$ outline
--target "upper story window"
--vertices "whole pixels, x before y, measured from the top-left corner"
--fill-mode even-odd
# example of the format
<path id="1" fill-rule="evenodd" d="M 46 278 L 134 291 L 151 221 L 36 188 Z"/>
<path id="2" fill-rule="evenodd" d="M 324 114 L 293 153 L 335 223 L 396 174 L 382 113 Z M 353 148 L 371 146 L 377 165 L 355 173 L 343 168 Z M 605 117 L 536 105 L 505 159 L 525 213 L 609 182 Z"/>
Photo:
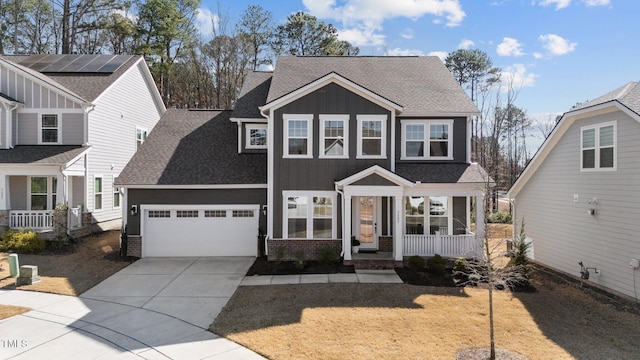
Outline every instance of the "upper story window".
<path id="1" fill-rule="evenodd" d="M 283 114 L 284 126 L 284 132 L 283 157 L 292 157 L 309 158 L 313 157 L 312 146 L 313 115 L 309 114 Z"/>
<path id="2" fill-rule="evenodd" d="M 147 137 L 147 130 L 140 128 L 136 128 L 136 150 L 138 150 Z"/>
<path id="3" fill-rule="evenodd" d="M 246 124 L 246 149 L 267 149 L 267 124 Z"/>
<path id="4" fill-rule="evenodd" d="M 386 158 L 386 129 L 387 115 L 357 115 L 358 142 L 357 145 L 357 158 Z"/>
<path id="5" fill-rule="evenodd" d="M 581 170 L 589 171 L 590 170 L 615 170 L 616 166 L 616 122 L 609 122 L 609 123 L 587 126 L 581 128 Z"/>
<path id="6" fill-rule="evenodd" d="M 404 120 L 402 123 L 402 159 L 419 159 L 448 160 L 453 159 L 452 142 L 452 136 L 453 120 Z"/>
<path id="7" fill-rule="evenodd" d="M 319 158 L 348 158 L 348 125 L 349 115 L 320 115 L 320 142 L 321 146 Z"/>
<path id="8" fill-rule="evenodd" d="M 40 143 L 47 144 L 47 143 L 54 144 L 58 144 L 60 139 L 60 133 L 59 118 L 58 114 L 42 114 L 40 121 L 40 129 L 39 133 L 40 137 Z"/>

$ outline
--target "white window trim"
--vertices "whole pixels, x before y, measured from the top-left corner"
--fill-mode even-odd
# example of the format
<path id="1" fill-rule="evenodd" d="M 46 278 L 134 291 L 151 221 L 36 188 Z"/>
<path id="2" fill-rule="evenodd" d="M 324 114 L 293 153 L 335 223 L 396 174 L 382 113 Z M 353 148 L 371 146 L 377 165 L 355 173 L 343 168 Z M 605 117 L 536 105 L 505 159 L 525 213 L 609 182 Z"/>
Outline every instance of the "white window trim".
<path id="1" fill-rule="evenodd" d="M 115 185 L 116 179 L 117 181 L 117 176 L 113 175 L 112 190 L 112 195 L 113 193 L 112 202 L 112 209 L 121 209 L 123 199 L 120 187 Z M 119 204 L 120 205 L 116 206 L 114 201 L 116 193 L 119 197 Z"/>
<path id="2" fill-rule="evenodd" d="M 453 196 L 445 195 L 436 196 L 436 195 L 429 196 L 427 195 L 405 195 L 404 201 L 407 201 L 406 198 L 420 196 L 424 198 L 425 204 L 425 208 L 424 213 L 422 216 L 425 226 L 424 230 L 425 234 L 422 235 L 430 235 L 430 220 L 431 216 L 440 218 L 446 216 L 444 215 L 430 215 L 430 208 L 427 208 L 431 198 L 447 196 L 447 214 L 446 212 L 448 231 L 448 235 L 453 235 Z M 406 218 L 411 217 L 419 217 L 416 215 L 407 215 L 405 212 L 404 218 L 405 225 L 403 229 L 403 234 L 406 234 Z M 427 232 L 427 227 L 429 229 Z"/>
<path id="3" fill-rule="evenodd" d="M 617 150 L 617 121 L 609 121 L 611 122 L 599 123 L 594 125 L 584 126 L 580 128 L 580 172 L 596 172 L 617 171 L 617 157 L 618 159 Z M 608 167 L 604 168 L 600 167 L 600 139 L 599 132 L 600 128 L 606 127 L 608 126 L 613 126 L 613 167 Z M 583 154 L 584 156 L 583 140 L 584 130 L 595 129 L 595 145 L 594 150 L 595 154 L 594 163 L 594 168 L 583 168 Z"/>
<path id="4" fill-rule="evenodd" d="M 320 135 L 319 146 L 319 158 L 342 159 L 349 158 L 349 114 L 339 115 L 334 115 L 322 114 L 319 115 L 320 123 L 320 127 L 319 131 Z M 342 155 L 325 155 L 325 121 L 342 121 L 344 125 L 343 126 L 343 150 L 344 150 Z"/>
<path id="5" fill-rule="evenodd" d="M 28 181 L 27 188 L 28 193 L 27 196 L 27 204 L 28 210 L 32 210 L 32 204 L 31 197 L 33 194 L 31 191 L 31 186 L 32 178 L 39 177 L 46 178 L 46 193 L 36 193 L 42 195 L 46 195 L 46 209 L 55 209 L 56 204 L 54 204 L 53 199 L 53 195 L 56 195 L 57 199 L 57 189 L 53 187 L 53 179 L 56 176 L 46 175 L 33 175 L 28 177 Z"/>
<path id="6" fill-rule="evenodd" d="M 283 158 L 313 158 L 313 114 L 283 114 Z M 289 148 L 288 139 L 289 141 L 288 130 L 289 130 L 288 123 L 292 120 L 298 120 L 307 121 L 307 154 L 302 155 L 296 154 L 289 154 Z"/>
<path id="7" fill-rule="evenodd" d="M 267 124 L 246 124 L 245 133 L 245 148 L 248 149 L 267 149 L 267 140 L 268 134 L 266 134 L 267 132 Z M 265 130 L 265 145 L 251 145 L 251 130 Z"/>
<path id="8" fill-rule="evenodd" d="M 148 136 L 149 132 L 147 129 L 140 127 L 136 126 L 135 137 L 135 149 L 137 150 L 139 146 L 143 144 Z M 138 145 L 139 140 L 137 135 L 138 133 L 138 131 L 144 132 L 145 134 L 144 139 L 140 141 L 140 145 Z"/>
<path id="9" fill-rule="evenodd" d="M 387 152 L 386 145 L 387 141 L 386 137 L 387 129 L 387 123 L 388 119 L 387 115 L 357 115 L 357 154 L 356 158 L 361 159 L 387 159 Z M 381 121 L 382 123 L 381 129 L 382 134 L 381 145 L 381 155 L 362 155 L 362 121 Z"/>
<path id="10" fill-rule="evenodd" d="M 61 113 L 57 112 L 42 112 L 38 114 L 38 144 L 43 145 L 51 145 L 62 144 L 62 118 Z M 43 115 L 55 115 L 57 118 L 57 142 L 43 142 L 42 135 L 43 125 L 42 127 Z"/>
<path id="11" fill-rule="evenodd" d="M 95 176 L 94 174 L 93 189 L 93 207 L 94 211 L 99 211 L 104 210 L 105 196 L 104 198 L 105 190 L 104 192 L 105 187 L 104 176 L 101 174 L 96 174 Z M 102 188 L 100 192 L 96 192 L 96 188 L 95 185 L 96 181 L 100 177 L 101 181 Z M 101 205 L 100 209 L 96 208 L 96 203 L 95 199 L 98 194 L 102 195 L 101 196 Z"/>
<path id="12" fill-rule="evenodd" d="M 453 160 L 453 125 L 454 121 L 451 119 L 431 119 L 425 120 L 401 120 L 401 160 Z M 425 138 L 423 140 L 425 144 L 424 150 L 424 154 L 421 158 L 420 156 L 410 157 L 406 155 L 406 129 L 407 125 L 414 125 L 417 124 L 424 124 L 424 134 Z M 449 126 L 449 137 L 447 140 L 448 144 L 447 149 L 448 156 L 430 156 L 430 126 L 435 124 L 444 124 Z"/>
<path id="13" fill-rule="evenodd" d="M 313 197 L 327 197 L 332 198 L 332 202 L 333 206 L 332 211 L 332 232 L 331 239 L 337 239 L 337 199 L 336 192 L 330 191 L 282 191 L 282 197 L 283 201 L 282 206 L 282 234 L 284 239 L 289 239 L 288 230 L 288 205 L 287 207 L 288 197 L 307 197 L 308 211 L 306 220 L 307 238 L 293 238 L 296 240 L 307 240 L 314 239 L 313 234 Z"/>

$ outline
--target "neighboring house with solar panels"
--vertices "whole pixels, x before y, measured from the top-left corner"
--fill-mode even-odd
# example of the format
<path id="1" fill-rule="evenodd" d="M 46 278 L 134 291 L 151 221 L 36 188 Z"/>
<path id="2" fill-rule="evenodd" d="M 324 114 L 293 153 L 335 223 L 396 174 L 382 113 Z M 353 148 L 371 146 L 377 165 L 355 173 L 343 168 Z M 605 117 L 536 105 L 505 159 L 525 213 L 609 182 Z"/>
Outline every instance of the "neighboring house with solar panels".
<path id="1" fill-rule="evenodd" d="M 166 110 L 144 59 L 140 56 L 118 55 L 32 55 L 28 56 L 0 56 L 0 227 L 29 228 L 47 233 L 53 226 L 53 210 L 61 204 L 68 207 L 68 227 L 78 233 L 120 226 L 122 199 L 121 191 L 113 182 Z"/>

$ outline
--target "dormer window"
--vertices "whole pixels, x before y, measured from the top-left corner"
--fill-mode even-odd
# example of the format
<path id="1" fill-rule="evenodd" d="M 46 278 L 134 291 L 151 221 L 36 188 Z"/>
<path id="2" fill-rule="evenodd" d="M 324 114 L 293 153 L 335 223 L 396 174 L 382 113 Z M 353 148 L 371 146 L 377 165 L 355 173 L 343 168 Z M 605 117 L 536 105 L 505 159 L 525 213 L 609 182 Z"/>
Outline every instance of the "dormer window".
<path id="1" fill-rule="evenodd" d="M 453 120 L 404 120 L 402 123 L 402 151 L 401 158 L 409 160 L 453 160 L 452 139 Z"/>
<path id="2" fill-rule="evenodd" d="M 45 144 L 58 144 L 60 136 L 59 135 L 59 118 L 57 114 L 42 114 L 40 124 L 40 133 L 39 131 L 40 139 L 40 143 Z"/>
<path id="3" fill-rule="evenodd" d="M 246 149 L 267 149 L 267 124 L 246 124 Z"/>

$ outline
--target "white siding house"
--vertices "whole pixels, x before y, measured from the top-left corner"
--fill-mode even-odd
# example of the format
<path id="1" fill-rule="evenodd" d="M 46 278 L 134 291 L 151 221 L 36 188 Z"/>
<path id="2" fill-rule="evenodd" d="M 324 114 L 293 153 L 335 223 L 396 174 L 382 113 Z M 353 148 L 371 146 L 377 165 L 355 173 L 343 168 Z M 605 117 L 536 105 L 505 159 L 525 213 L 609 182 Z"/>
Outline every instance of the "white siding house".
<path id="1" fill-rule="evenodd" d="M 514 203 L 514 217 L 516 234 L 524 219 L 526 234 L 533 243 L 533 256 L 535 261 L 565 273 L 580 277 L 580 263 L 589 268 L 590 276 L 588 281 L 612 292 L 636 298 L 640 282 L 639 270 L 630 266 L 631 260 L 640 258 L 640 238 L 637 225 L 640 219 L 640 162 L 638 155 L 640 148 L 640 83 L 630 83 L 565 114 L 508 194 Z"/>
<path id="2" fill-rule="evenodd" d="M 21 227 L 45 230 L 51 228 L 53 208 L 60 204 L 68 205 L 70 227 L 98 225 L 102 228 L 119 227 L 122 212 L 117 188 L 112 184 L 137 149 L 136 128 L 152 129 L 166 110 L 145 62 L 141 56 L 85 55 L 33 55 L 29 56 L 0 56 L 0 226 Z"/>

